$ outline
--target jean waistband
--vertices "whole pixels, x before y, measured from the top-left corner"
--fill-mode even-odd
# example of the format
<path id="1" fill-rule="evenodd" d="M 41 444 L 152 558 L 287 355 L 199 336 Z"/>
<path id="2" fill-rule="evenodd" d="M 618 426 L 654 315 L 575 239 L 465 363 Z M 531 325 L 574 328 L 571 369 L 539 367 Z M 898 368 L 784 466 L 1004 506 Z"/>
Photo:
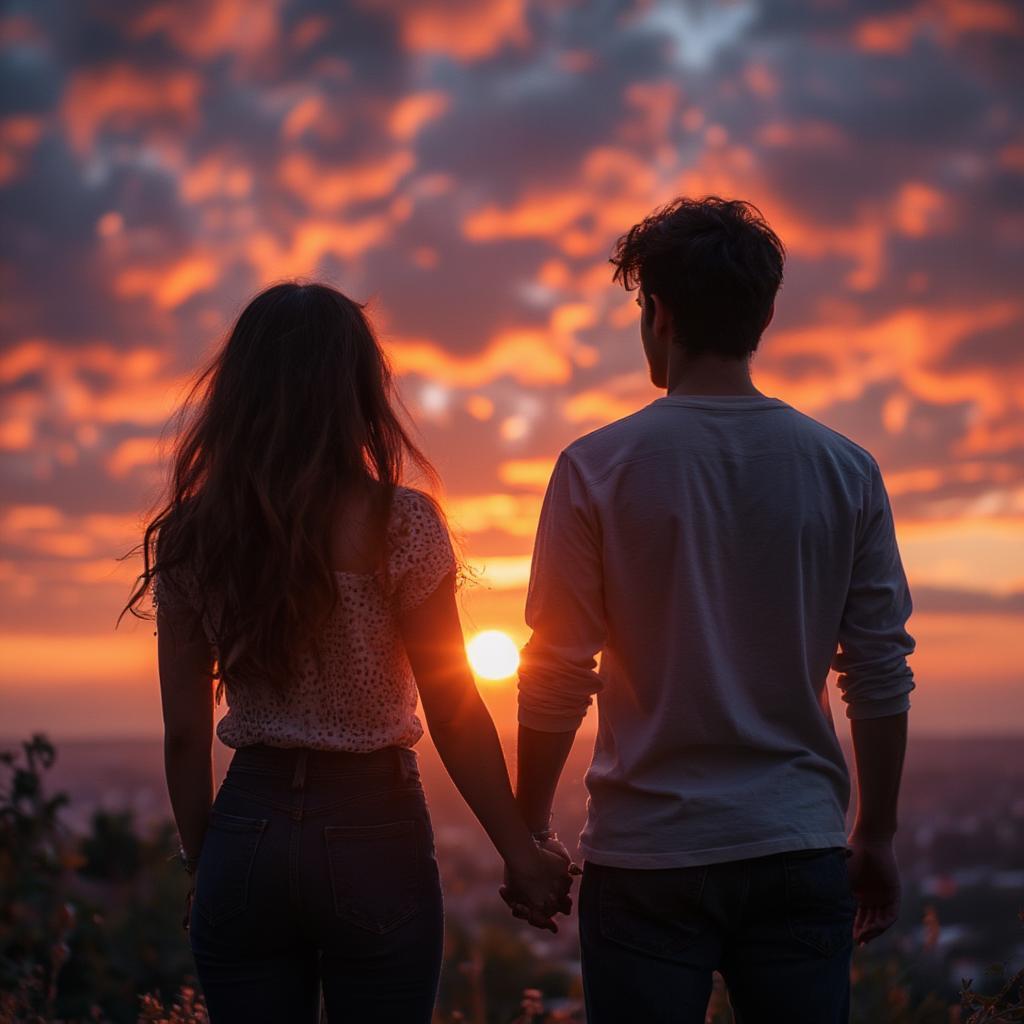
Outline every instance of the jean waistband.
<path id="1" fill-rule="evenodd" d="M 302 786 L 307 776 L 320 777 L 334 777 L 392 770 L 401 773 L 403 777 L 418 776 L 418 757 L 413 749 L 393 746 L 367 752 L 357 752 L 315 749 L 302 747 L 277 747 L 266 744 L 254 744 L 236 749 L 229 766 L 229 771 L 278 777 L 291 779 L 293 786 Z"/>

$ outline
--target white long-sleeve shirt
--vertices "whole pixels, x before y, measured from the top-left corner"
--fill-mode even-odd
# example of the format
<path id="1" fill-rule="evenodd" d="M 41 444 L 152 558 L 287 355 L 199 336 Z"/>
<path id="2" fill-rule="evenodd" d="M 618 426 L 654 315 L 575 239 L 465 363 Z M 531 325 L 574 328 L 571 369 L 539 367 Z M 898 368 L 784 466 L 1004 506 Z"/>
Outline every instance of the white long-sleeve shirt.
<path id="1" fill-rule="evenodd" d="M 826 677 L 832 667 L 850 718 L 882 717 L 905 711 L 914 682 L 906 660 L 915 643 L 905 628 L 912 604 L 894 533 L 891 509 L 877 463 L 865 449 L 780 400 L 761 396 L 668 396 L 573 443 L 559 456 L 543 503 L 525 611 L 533 636 L 524 649 L 519 679 L 519 722 L 538 731 L 575 731 L 597 693 L 598 729 L 594 758 L 586 779 L 590 796 L 581 849 L 586 859 L 613 867 L 660 868 L 730 861 L 796 849 L 846 845 L 845 818 L 851 783 L 829 710 Z"/>

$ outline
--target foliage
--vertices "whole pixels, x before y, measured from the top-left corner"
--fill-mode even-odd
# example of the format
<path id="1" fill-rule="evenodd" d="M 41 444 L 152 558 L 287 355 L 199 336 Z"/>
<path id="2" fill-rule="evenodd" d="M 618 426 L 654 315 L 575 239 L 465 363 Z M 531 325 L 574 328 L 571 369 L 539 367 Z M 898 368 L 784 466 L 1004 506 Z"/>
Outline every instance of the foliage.
<path id="1" fill-rule="evenodd" d="M 16 751 L 0 753 L 0 1024 L 65 1024 L 87 1020 L 97 1024 L 209 1024 L 202 998 L 190 977 L 191 957 L 180 923 L 187 883 L 167 852 L 174 849 L 174 828 L 169 822 L 149 836 L 140 835 L 130 812 L 96 811 L 88 835 L 76 838 L 60 822 L 65 796 L 46 794 L 45 777 L 58 755 L 45 736 L 35 735 Z M 473 930 L 449 916 L 444 964 L 436 1020 L 441 1024 L 567 1024 L 584 1020 L 578 978 L 546 959 L 542 943 L 511 929 L 497 907 L 476 917 Z M 976 992 L 973 980 L 964 980 L 958 1007 L 936 993 L 946 992 L 946 966 L 935 950 L 941 930 L 934 906 L 924 906 L 922 946 L 913 957 L 892 942 L 854 951 L 851 1024 L 1024 1024 L 1024 969 L 1007 977 L 1008 964 L 997 965 Z M 731 1024 L 733 1018 L 718 978 L 707 1015 L 711 1024 Z"/>
<path id="2" fill-rule="evenodd" d="M 135 831 L 133 815 L 125 811 L 113 813 L 99 809 L 92 817 L 92 833 L 83 840 L 81 852 L 85 861 L 80 871 L 83 876 L 114 882 L 131 880 L 137 875 L 142 862 L 143 845 Z"/>
<path id="3" fill-rule="evenodd" d="M 1024 1021 L 1024 969 L 1021 969 L 1005 980 L 997 992 L 990 996 L 978 994 L 973 989 L 973 980 L 964 980 L 961 992 L 961 1008 L 971 1014 L 965 1018 L 964 1024 L 1007 1024 Z M 993 977 L 1004 978 L 1006 974 L 1006 965 L 998 964 L 989 970 Z"/>
<path id="4" fill-rule="evenodd" d="M 152 994 L 141 997 L 138 1024 L 209 1024 L 209 1018 L 200 994 L 192 987 L 184 986 L 175 998 L 170 1007 L 166 1008 L 160 999 Z"/>
<path id="5" fill-rule="evenodd" d="M 74 923 L 75 907 L 63 899 L 63 880 L 76 863 L 59 820 L 59 811 L 66 801 L 63 795 L 45 796 L 41 775 L 54 764 L 56 750 L 41 734 L 22 744 L 21 752 L 0 752 L 0 764 L 6 771 L 5 785 L 0 790 L 0 989 L 4 996 L 4 1014 L 19 1012 L 27 1018 L 52 1014 L 56 1000 L 57 978 L 69 952 L 67 940 Z"/>
<path id="6" fill-rule="evenodd" d="M 18 750 L 0 753 L 0 980 L 0 1024 L 13 1021 L 134 1020 L 139 1006 L 138 992 L 170 993 L 179 990 L 191 967 L 191 957 L 179 924 L 186 885 L 166 853 L 173 848 L 169 824 L 150 839 L 138 836 L 130 813 L 96 812 L 89 835 L 77 839 L 59 820 L 67 798 L 46 793 L 45 777 L 57 758 L 55 748 L 44 736 L 36 735 Z M 192 1020 L 180 1014 L 190 1011 L 184 988 L 175 998 L 176 1018 L 170 1010 L 168 1020 Z"/>

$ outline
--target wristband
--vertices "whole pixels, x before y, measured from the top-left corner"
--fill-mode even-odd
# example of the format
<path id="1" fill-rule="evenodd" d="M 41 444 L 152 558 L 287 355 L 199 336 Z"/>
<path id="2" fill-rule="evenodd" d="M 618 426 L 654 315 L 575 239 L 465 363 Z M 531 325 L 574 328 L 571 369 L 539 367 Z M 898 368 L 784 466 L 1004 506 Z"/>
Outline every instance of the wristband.
<path id="1" fill-rule="evenodd" d="M 178 858 L 186 873 L 191 876 L 195 874 L 198 866 L 198 858 L 189 857 L 183 846 L 179 846 Z"/>

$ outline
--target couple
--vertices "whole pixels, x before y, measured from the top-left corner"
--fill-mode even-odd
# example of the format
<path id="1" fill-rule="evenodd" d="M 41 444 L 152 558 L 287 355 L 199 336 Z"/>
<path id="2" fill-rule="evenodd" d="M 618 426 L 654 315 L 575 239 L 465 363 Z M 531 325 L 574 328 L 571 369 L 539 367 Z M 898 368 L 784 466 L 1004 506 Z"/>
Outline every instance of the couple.
<path id="1" fill-rule="evenodd" d="M 396 417 L 388 367 L 361 306 L 325 285 L 277 284 L 253 300 L 192 390 L 177 442 L 170 498 L 146 528 L 141 593 L 153 582 L 169 790 L 186 870 L 195 874 L 188 933 L 212 1022 L 315 1021 L 321 985 L 330 1020 L 429 1022 L 442 961 L 443 902 L 430 823 L 413 748 L 422 735 L 416 696 L 443 763 L 507 866 L 502 895 L 517 916 L 546 929 L 571 908 L 571 860 L 552 829 L 551 802 L 574 736 L 595 694 L 599 710 L 578 906 L 588 1022 L 703 1022 L 715 969 L 723 973 L 738 1021 L 828 1024 L 848 1019 L 851 944 L 870 941 L 895 921 L 900 893 L 893 846 L 910 689 L 910 599 L 879 467 L 866 450 L 752 385 L 749 368 L 782 279 L 783 245 L 754 207 L 741 201 L 677 198 L 618 240 L 614 278 L 638 294 L 640 334 L 652 381 L 666 396 L 568 446 L 557 460 L 543 504 L 525 612 L 532 633 L 520 665 L 517 787 L 513 794 L 497 735 L 468 670 L 455 598 L 459 567 L 440 508 L 424 493 L 401 486 L 403 463 L 433 472 Z M 844 820 L 851 787 L 824 686 L 833 667 L 852 727 L 858 782 L 857 820 L 848 836 Z M 236 753 L 216 794 L 210 758 L 215 704 L 224 690 L 229 708 L 216 731 Z"/>

